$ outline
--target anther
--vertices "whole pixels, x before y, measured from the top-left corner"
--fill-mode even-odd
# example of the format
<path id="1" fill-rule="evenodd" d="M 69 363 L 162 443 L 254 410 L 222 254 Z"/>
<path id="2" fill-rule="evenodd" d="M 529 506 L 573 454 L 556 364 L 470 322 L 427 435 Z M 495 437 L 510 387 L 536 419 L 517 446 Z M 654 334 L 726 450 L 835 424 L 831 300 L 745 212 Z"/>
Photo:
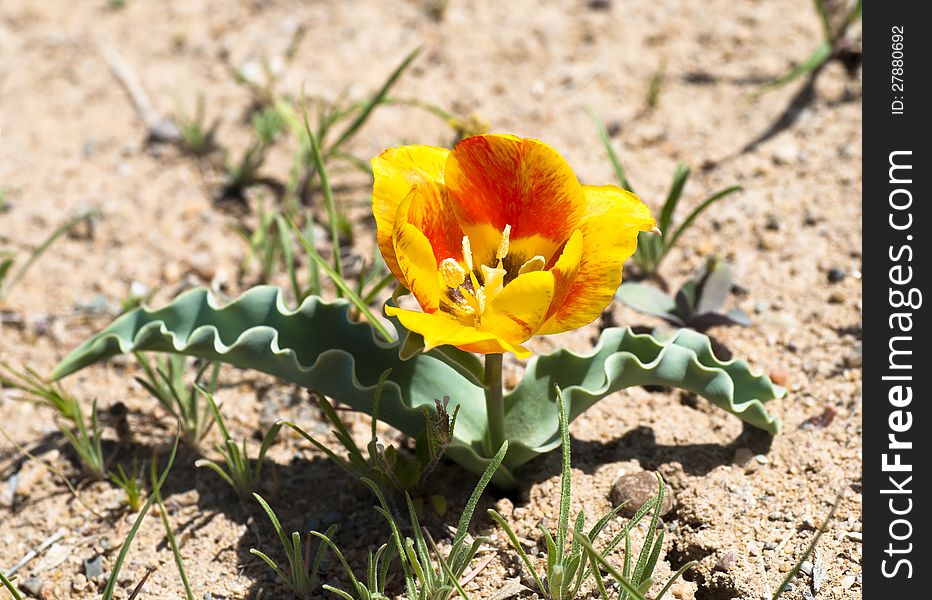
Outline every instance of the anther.
<path id="1" fill-rule="evenodd" d="M 445 258 L 440 265 L 440 271 L 445 283 L 447 287 L 455 289 L 462 285 L 466 276 L 466 271 L 459 265 L 457 261 L 452 258 Z"/>
<path id="2" fill-rule="evenodd" d="M 510 224 L 506 224 L 502 234 L 502 236 L 496 255 L 496 260 L 501 260 L 505 258 L 509 251 L 510 236 L 511 228 Z"/>
<path id="3" fill-rule="evenodd" d="M 462 242 L 462 248 L 464 260 L 466 263 L 468 272 L 472 272 L 474 270 L 473 259 L 472 255 L 470 242 L 468 236 L 464 236 Z"/>
<path id="4" fill-rule="evenodd" d="M 537 255 L 527 261 L 520 267 L 519 274 L 522 274 L 535 271 L 541 271 L 544 267 L 546 263 L 544 257 L 540 255 Z"/>

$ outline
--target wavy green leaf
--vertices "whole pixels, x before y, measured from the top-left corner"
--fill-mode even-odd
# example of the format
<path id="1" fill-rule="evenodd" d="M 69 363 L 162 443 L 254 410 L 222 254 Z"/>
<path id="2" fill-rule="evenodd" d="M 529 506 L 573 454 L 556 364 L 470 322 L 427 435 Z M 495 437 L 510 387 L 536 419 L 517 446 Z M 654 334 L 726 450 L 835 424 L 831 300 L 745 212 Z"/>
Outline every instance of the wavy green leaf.
<path id="1" fill-rule="evenodd" d="M 399 341 L 386 342 L 376 336 L 370 325 L 350 320 L 350 305 L 347 301 L 326 302 L 311 296 L 296 310 L 288 310 L 279 289 L 261 285 L 221 308 L 206 290 L 191 290 L 160 310 L 140 308 L 127 313 L 67 355 L 51 375 L 56 379 L 118 354 L 137 351 L 158 351 L 196 356 L 260 371 L 320 392 L 370 414 L 381 374 L 391 368 L 380 399 L 379 418 L 410 436 L 417 436 L 425 425 L 420 407 L 434 408 L 434 400 L 450 395 L 452 408 L 460 406 L 454 440 L 446 454 L 473 472 L 481 473 L 492 458 L 485 455 L 486 411 L 482 387 L 474 383 L 476 376 L 457 362 L 464 357 L 422 352 L 408 356 Z M 780 423 L 766 412 L 763 403 L 784 393 L 765 377 L 753 375 L 743 361 L 720 362 L 713 354 L 707 337 L 686 329 L 664 344 L 647 335 L 636 335 L 627 329 L 607 329 L 593 352 L 582 355 L 563 350 L 530 359 L 523 381 L 506 396 L 506 436 L 512 445 L 494 483 L 506 487 L 516 484 L 515 468 L 559 445 L 559 429 L 554 384 L 562 388 L 572 420 L 604 396 L 633 385 L 658 384 L 677 386 L 695 392 L 754 426 L 776 433 Z M 396 325 L 402 339 L 408 339 L 408 332 Z"/>
<path id="2" fill-rule="evenodd" d="M 53 372 L 52 377 L 58 379 L 85 367 L 118 354 L 143 350 L 183 354 L 221 361 L 238 367 L 254 369 L 315 390 L 346 403 L 358 410 L 370 412 L 380 374 L 389 367 L 393 371 L 381 398 L 380 418 L 409 435 L 417 435 L 425 424 L 419 406 L 434 407 L 434 400 L 449 395 L 454 403 L 483 407 L 482 411 L 472 410 L 458 422 L 458 432 L 466 440 L 481 440 L 484 434 L 484 397 L 481 389 L 462 377 L 450 366 L 428 354 L 421 354 L 404 361 L 399 358 L 398 343 L 381 341 L 368 324 L 349 320 L 350 304 L 345 301 L 325 302 L 316 297 L 308 297 L 297 310 L 288 310 L 278 287 L 258 286 L 221 308 L 206 290 L 200 289 L 184 293 L 167 306 L 158 310 L 136 309 L 122 316 L 67 355 Z"/>
<path id="3" fill-rule="evenodd" d="M 523 442 L 536 455 L 559 447 L 559 432 L 555 385 L 560 387 L 569 407 L 570 419 L 574 419 L 602 398 L 618 390 L 637 385 L 668 385 L 684 389 L 699 395 L 750 424 L 774 434 L 779 431 L 780 421 L 767 412 L 764 402 L 784 396 L 786 390 L 774 385 L 765 375 L 754 375 L 745 361 L 737 360 L 724 362 L 715 357 L 708 336 L 683 328 L 669 342 L 661 343 L 649 335 L 637 335 L 627 328 L 611 328 L 604 331 L 597 346 L 588 355 L 562 350 L 532 358 L 519 385 L 506 396 L 506 438 Z M 533 457 L 518 456 L 519 449 L 515 443 L 506 463 L 513 467 Z"/>

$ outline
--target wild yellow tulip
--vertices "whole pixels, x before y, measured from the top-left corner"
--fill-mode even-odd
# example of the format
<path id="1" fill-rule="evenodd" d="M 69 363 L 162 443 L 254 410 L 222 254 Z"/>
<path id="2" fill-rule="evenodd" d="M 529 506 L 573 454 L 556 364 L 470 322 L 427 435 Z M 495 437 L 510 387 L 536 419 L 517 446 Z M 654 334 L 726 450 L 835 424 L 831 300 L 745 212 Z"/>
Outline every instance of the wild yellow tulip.
<path id="1" fill-rule="evenodd" d="M 387 314 L 397 317 L 406 328 L 422 335 L 427 349 L 446 344 L 480 354 L 513 353 L 522 358 L 531 354 L 522 344 L 535 335 L 559 333 L 577 328 L 595 320 L 611 300 L 622 279 L 622 264 L 635 252 L 638 232 L 657 230 L 649 209 L 637 196 L 618 187 L 581 185 L 564 159 L 551 146 L 533 139 L 491 134 L 464 138 L 452 150 L 426 146 L 404 146 L 387 150 L 372 160 L 374 175 L 373 210 L 377 224 L 378 245 L 390 270 L 418 301 L 421 311 L 387 307 Z"/>

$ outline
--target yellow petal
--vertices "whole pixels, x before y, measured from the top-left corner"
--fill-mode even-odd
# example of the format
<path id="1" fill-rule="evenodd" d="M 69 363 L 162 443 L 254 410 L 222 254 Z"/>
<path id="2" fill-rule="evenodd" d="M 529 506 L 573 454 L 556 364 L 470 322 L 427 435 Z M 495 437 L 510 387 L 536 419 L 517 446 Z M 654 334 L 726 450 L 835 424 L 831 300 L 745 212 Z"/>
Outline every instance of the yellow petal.
<path id="1" fill-rule="evenodd" d="M 480 330 L 472 326 L 466 325 L 444 312 L 427 313 L 412 311 L 391 306 L 385 306 L 386 315 L 397 317 L 404 327 L 423 336 L 426 350 L 443 345 L 452 345 L 466 351 L 486 354 L 511 352 L 523 359 L 531 354 L 526 348 L 503 340 L 493 333 Z"/>
<path id="2" fill-rule="evenodd" d="M 470 237 L 477 263 L 493 264 L 505 227 L 510 225 L 511 252 L 518 261 L 515 271 L 527 260 L 539 254 L 549 259 L 553 253 L 570 235 L 582 219 L 585 203 L 581 186 L 567 163 L 553 148 L 537 140 L 491 134 L 466 138 L 459 142 L 449 154 L 444 169 L 444 179 L 448 194 L 448 200 L 464 231 Z"/>
<path id="3" fill-rule="evenodd" d="M 372 207 L 377 226 L 377 241 L 387 265 L 395 276 L 400 278 L 401 274 L 395 254 L 392 239 L 398 207 L 416 186 L 420 194 L 413 200 L 407 219 L 430 240 L 438 261 L 448 257 L 458 258 L 461 254 L 459 247 L 463 234 L 445 199 L 443 169 L 449 150 L 427 146 L 404 146 L 386 150 L 372 160 L 374 179 L 372 198 Z"/>
<path id="4" fill-rule="evenodd" d="M 397 275 L 404 286 L 412 292 L 423 309 L 428 312 L 435 312 L 439 307 L 442 280 L 430 241 L 421 231 L 405 218 L 413 197 L 418 193 L 416 189 L 398 206 L 398 214 L 395 219 L 392 241 L 399 271 Z"/>
<path id="5" fill-rule="evenodd" d="M 623 263 L 635 252 L 638 232 L 650 230 L 657 225 L 648 208 L 636 195 L 615 186 L 582 186 L 587 200 L 586 215 L 580 224 L 583 240 L 582 255 L 578 270 L 570 288 L 541 329 L 540 333 L 545 334 L 557 333 L 574 329 L 590 323 L 597 318 L 612 299 L 621 282 Z"/>
<path id="6" fill-rule="evenodd" d="M 559 257 L 554 265 L 550 270 L 554 278 L 554 294 L 547 315 L 548 319 L 554 316 L 571 291 L 581 264 L 583 248 L 583 234 L 581 230 L 576 230 L 565 245 Z"/>
<path id="7" fill-rule="evenodd" d="M 490 302 L 481 317 L 480 328 L 512 343 L 519 344 L 525 341 L 535 334 L 545 319 L 554 293 L 554 276 L 546 270 L 521 274 L 504 287 L 500 293 Z"/>

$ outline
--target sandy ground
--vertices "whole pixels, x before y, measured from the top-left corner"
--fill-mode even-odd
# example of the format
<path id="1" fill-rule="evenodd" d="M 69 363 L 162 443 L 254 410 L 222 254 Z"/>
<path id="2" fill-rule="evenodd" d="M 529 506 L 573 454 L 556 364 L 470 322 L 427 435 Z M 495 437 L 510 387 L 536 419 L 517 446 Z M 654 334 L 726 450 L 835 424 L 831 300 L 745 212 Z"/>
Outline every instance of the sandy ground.
<path id="1" fill-rule="evenodd" d="M 230 228 L 238 216 L 216 205 L 212 171 L 169 147 L 146 147 L 145 127 L 102 56 L 115 50 L 137 74 L 158 113 L 190 112 L 200 92 L 221 144 L 239 156 L 249 138 L 243 117 L 251 99 L 225 67 L 281 55 L 299 25 L 309 29 L 279 87 L 330 100 L 367 94 L 416 45 L 425 49 L 395 92 L 484 118 L 494 130 L 541 138 L 560 150 L 585 183 L 611 183 L 613 175 L 585 109 L 592 109 L 613 126 L 614 142 L 639 193 L 657 209 L 678 160 L 695 167 L 683 204 L 692 206 L 717 189 L 737 183 L 746 189 L 705 215 L 661 269 L 676 287 L 713 251 L 730 262 L 742 291 L 729 300 L 753 316 L 753 326 L 712 330 L 717 340 L 756 368 L 786 380 L 788 396 L 768 405 L 786 427 L 775 439 L 743 429 L 738 419 L 685 394 L 632 389 L 604 400 L 573 424 L 575 507 L 595 516 L 609 510 L 608 490 L 619 473 L 647 469 L 662 472 L 677 500 L 668 522 L 664 573 L 694 558 L 700 563 L 673 592 L 676 599 L 757 599 L 776 587 L 808 543 L 839 489 L 844 496 L 808 571 L 796 578 L 786 598 L 859 598 L 861 561 L 860 206 L 860 83 L 836 64 L 826 68 L 793 125 L 745 153 L 739 151 L 777 120 L 801 84 L 752 98 L 754 86 L 801 61 L 818 42 L 819 24 L 808 2 L 569 1 L 453 2 L 439 23 L 420 1 L 130 1 L 115 10 L 104 0 L 81 2 L 4 0 L 0 5 L 0 187 L 8 205 L 0 217 L 0 247 L 26 252 L 69 215 L 92 205 L 101 212 L 92 224 L 59 241 L 0 307 L 9 313 L 0 331 L 0 361 L 46 372 L 72 347 L 108 322 L 134 281 L 154 290 L 157 305 L 192 283 L 218 283 L 232 295 L 253 283 L 238 272 L 246 247 Z M 120 491 L 105 483 L 81 484 L 49 411 L 7 396 L 0 395 L 5 436 L 0 442 L 0 566 L 8 568 L 61 527 L 66 535 L 18 573 L 45 598 L 96 598 L 99 584 L 85 579 L 85 561 L 100 555 L 106 572 L 133 517 L 120 507 Z M 286 591 L 248 549 L 256 546 L 278 552 L 273 533 L 255 506 L 242 506 L 214 474 L 193 468 L 194 454 L 183 451 L 164 495 L 198 598 L 288 598 Z M 288 528 L 343 522 L 338 542 L 359 562 L 365 548 L 386 538 L 367 491 L 296 439 L 273 448 L 267 494 Z M 89 402 L 128 404 L 136 443 L 121 461 L 168 451 L 171 424 L 135 382 L 127 362 L 115 362 L 69 378 L 69 389 Z M 221 399 L 234 410 L 234 435 L 254 436 L 257 422 L 287 415 L 320 432 L 320 417 L 302 393 L 231 368 L 223 371 Z M 401 142 L 448 144 L 452 135 L 444 123 L 412 107 L 381 108 L 350 147 L 364 158 Z M 122 598 L 148 569 L 153 569 L 143 597 L 179 598 L 182 590 L 158 518 L 148 518 L 129 556 L 118 592 Z M 534 539 L 536 522 L 557 510 L 559 456 L 554 453 L 535 462 L 532 480 L 515 498 L 492 499 L 525 538 Z M 499 531 L 480 517 L 475 530 L 491 536 L 492 561 L 467 588 L 478 598 L 492 598 L 521 572 Z M 364 216 L 369 194 L 349 176 L 338 197 L 352 215 L 357 254 L 371 252 L 372 222 Z M 536 341 L 536 349 L 591 347 L 598 323 L 579 332 Z M 456 507 L 463 471 L 450 463 L 433 480 Z M 656 322 L 618 305 L 607 310 L 616 323 L 654 326 Z M 285 177 L 289 147 L 285 144 L 271 156 L 266 171 Z M 656 110 L 645 107 L 651 78 L 659 72 L 663 81 Z M 830 407 L 838 414 L 824 429 L 801 426 Z M 37 454 L 62 476 L 19 453 L 17 444 Z M 428 523 L 437 533 L 456 520 L 451 516 Z M 61 476 L 76 483 L 80 502 L 66 489 Z M 830 284 L 833 267 L 848 275 Z"/>

